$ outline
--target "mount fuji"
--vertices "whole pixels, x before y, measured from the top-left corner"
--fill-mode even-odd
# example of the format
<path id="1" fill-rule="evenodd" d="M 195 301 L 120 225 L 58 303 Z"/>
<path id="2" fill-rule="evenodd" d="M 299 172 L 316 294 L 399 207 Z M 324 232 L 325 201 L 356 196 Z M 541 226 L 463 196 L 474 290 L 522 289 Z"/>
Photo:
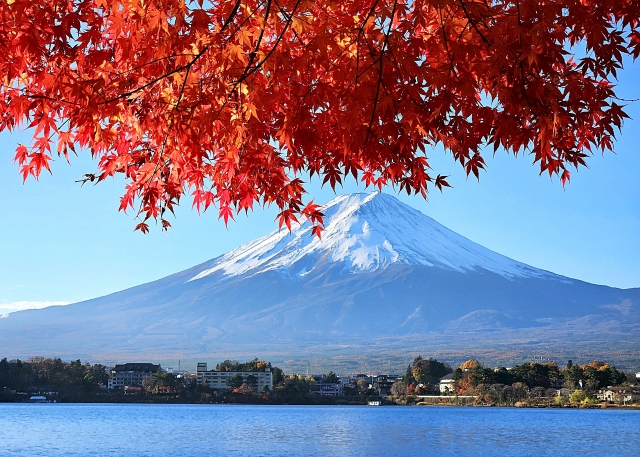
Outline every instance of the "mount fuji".
<path id="1" fill-rule="evenodd" d="M 54 355 L 118 361 L 134 357 L 158 360 L 262 355 L 282 360 L 367 358 L 393 365 L 393 359 L 401 354 L 420 352 L 463 354 L 491 353 L 495 359 L 542 353 L 574 357 L 600 355 L 631 365 L 640 360 L 640 288 L 620 289 L 586 283 L 523 264 L 480 246 L 385 193 L 341 195 L 323 207 L 325 226 L 321 239 L 311 235 L 311 223 L 303 220 L 290 231 L 277 231 L 182 272 L 120 292 L 68 306 L 16 312 L 0 320 L 0 356 Z"/>

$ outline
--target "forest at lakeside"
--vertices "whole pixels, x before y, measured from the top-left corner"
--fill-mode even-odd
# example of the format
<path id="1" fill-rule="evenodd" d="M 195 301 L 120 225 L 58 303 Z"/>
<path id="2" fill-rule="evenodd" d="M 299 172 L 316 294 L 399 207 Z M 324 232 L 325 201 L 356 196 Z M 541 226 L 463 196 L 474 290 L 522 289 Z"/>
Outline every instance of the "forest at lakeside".
<path id="1" fill-rule="evenodd" d="M 386 403 L 413 404 L 424 402 L 431 396 L 441 404 L 457 403 L 458 397 L 469 399 L 465 403 L 513 406 L 526 404 L 539 406 L 590 405 L 596 404 L 599 390 L 617 386 L 626 386 L 629 392 L 640 392 L 633 374 L 621 371 L 605 362 L 595 361 L 580 365 L 568 361 L 564 368 L 553 362 L 542 363 L 528 362 L 508 368 L 502 367 L 489 368 L 473 358 L 454 369 L 445 362 L 419 356 L 408 366 L 404 375 L 372 375 L 338 376 L 331 371 L 322 375 L 305 376 L 297 374 L 285 374 L 283 370 L 257 358 L 244 363 L 228 360 L 217 364 L 215 372 L 258 372 L 268 370 L 273 373 L 273 389 L 258 390 L 252 382 L 255 376 L 227 378 L 227 389 L 217 389 L 197 384 L 195 373 L 172 373 L 161 368 L 146 378 L 133 396 L 124 389 L 106 389 L 111 369 L 103 364 L 83 363 L 79 360 L 66 362 L 58 358 L 35 357 L 25 360 L 0 360 L 0 402 L 15 402 L 28 401 L 31 395 L 44 395 L 59 402 L 120 402 L 187 403 L 362 404 L 371 399 L 384 398 Z M 340 384 L 340 397 L 326 397 L 318 395 L 317 384 Z M 440 382 L 443 378 L 451 381 L 450 390 L 444 392 L 450 400 L 440 391 Z"/>
<path id="2" fill-rule="evenodd" d="M 400 402 L 416 402 L 419 396 L 437 395 L 442 393 L 437 381 L 443 377 L 450 379 L 448 394 L 455 397 L 461 396 L 474 398 L 473 402 L 481 404 L 514 405 L 525 402 L 534 405 L 559 406 L 575 403 L 586 405 L 598 403 L 598 394 L 601 389 L 619 386 L 629 386 L 629 392 L 635 392 L 637 380 L 632 373 L 626 373 L 605 362 L 595 361 L 579 365 L 569 360 L 565 366 L 561 367 L 555 362 L 528 362 L 508 368 L 504 367 L 486 367 L 476 359 L 467 360 L 454 370 L 448 364 L 432 359 L 424 359 L 418 355 L 407 369 L 402 378 L 393 384 L 391 395 Z"/>

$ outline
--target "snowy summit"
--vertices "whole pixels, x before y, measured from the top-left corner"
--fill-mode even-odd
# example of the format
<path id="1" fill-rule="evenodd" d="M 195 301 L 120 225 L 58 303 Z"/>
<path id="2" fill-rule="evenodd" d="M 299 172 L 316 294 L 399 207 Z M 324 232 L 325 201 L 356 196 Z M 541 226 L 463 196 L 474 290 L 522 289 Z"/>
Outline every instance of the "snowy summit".
<path id="1" fill-rule="evenodd" d="M 190 280 L 196 280 L 218 272 L 231 276 L 256 274 L 271 270 L 279 271 L 292 277 L 300 277 L 319 272 L 315 270 L 329 266 L 340 265 L 345 273 L 369 272 L 383 269 L 394 264 L 419 265 L 453 270 L 461 272 L 482 269 L 507 277 L 544 277 L 550 273 L 518 262 L 487 249 L 448 229 L 429 217 L 401 202 L 393 196 L 376 192 L 367 194 L 361 193 L 339 196 L 324 206 L 325 226 L 321 240 L 311 234 L 312 225 L 305 220 L 293 227 L 291 233 L 287 230 L 280 230 L 248 243 L 202 265 L 203 269 Z"/>

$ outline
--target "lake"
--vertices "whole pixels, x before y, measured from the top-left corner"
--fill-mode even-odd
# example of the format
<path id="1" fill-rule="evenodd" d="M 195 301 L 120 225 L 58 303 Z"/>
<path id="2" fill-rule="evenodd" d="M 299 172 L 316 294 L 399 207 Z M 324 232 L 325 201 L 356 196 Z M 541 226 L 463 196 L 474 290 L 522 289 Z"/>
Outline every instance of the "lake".
<path id="1" fill-rule="evenodd" d="M 349 457 L 354 456 L 541 456 L 637 456 L 640 451 L 640 411 L 447 407 L 284 406 L 219 405 L 52 404 L 0 404 L 0 456 L 265 456 Z"/>

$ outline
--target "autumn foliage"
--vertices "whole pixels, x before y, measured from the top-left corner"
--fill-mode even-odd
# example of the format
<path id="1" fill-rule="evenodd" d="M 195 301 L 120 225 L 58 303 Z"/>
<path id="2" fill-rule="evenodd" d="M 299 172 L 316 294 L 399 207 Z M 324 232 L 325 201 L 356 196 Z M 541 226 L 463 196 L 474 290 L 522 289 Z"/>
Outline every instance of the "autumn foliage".
<path id="1" fill-rule="evenodd" d="M 92 183 L 122 173 L 128 182 L 119 209 L 138 211 L 143 232 L 154 217 L 168 228 L 166 216 L 187 192 L 198 210 L 215 206 L 226 223 L 238 211 L 251 209 L 254 204 L 278 205 L 280 225 L 290 226 L 300 215 L 311 218 L 319 235 L 323 216 L 316 205 L 303 203 L 304 184 L 299 176 L 316 175 L 334 188 L 350 175 L 370 186 L 392 184 L 405 191 L 425 194 L 432 185 L 440 189 L 448 185 L 445 177 L 432 172 L 427 151 L 441 144 L 468 174 L 476 175 L 484 168 L 483 152 L 501 149 L 514 154 L 530 153 L 542 172 L 569 180 L 568 168 L 582 166 L 592 150 L 611 150 L 614 134 L 626 116 L 611 84 L 626 55 L 640 55 L 640 3 L 636 0 L 505 0 L 235 0 L 205 1 L 163 0 L 3 0 L 0 4 L 0 76 L 0 130 L 32 127 L 33 143 L 19 146 L 15 158 L 25 179 L 50 169 L 52 158 L 86 150 L 97 160 L 97 170 L 84 178 Z"/>

